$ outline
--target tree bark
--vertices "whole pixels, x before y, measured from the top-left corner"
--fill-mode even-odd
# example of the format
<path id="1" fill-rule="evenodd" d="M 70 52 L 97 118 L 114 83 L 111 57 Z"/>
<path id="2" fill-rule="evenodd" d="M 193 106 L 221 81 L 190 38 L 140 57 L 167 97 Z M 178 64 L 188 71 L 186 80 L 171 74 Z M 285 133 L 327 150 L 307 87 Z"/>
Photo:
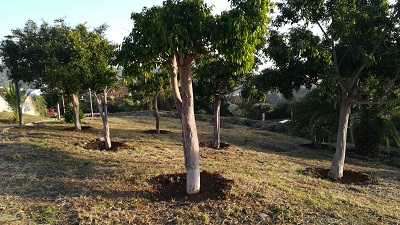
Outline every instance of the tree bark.
<path id="1" fill-rule="evenodd" d="M 172 93 L 175 103 L 178 113 L 181 114 L 182 108 L 182 100 L 181 95 L 179 90 L 178 79 L 178 65 L 177 58 L 174 54 L 174 56 L 171 56 L 170 61 L 169 70 L 171 78 L 171 87 Z"/>
<path id="2" fill-rule="evenodd" d="M 196 125 L 194 111 L 194 103 L 192 81 L 192 75 L 191 70 L 192 58 L 182 58 L 179 60 L 179 64 L 178 68 L 180 76 L 181 92 L 182 101 L 181 110 L 181 116 L 183 140 L 185 162 L 186 174 L 186 189 L 188 194 L 196 194 L 200 192 L 200 178 L 199 155 L 199 144 Z"/>
<path id="3" fill-rule="evenodd" d="M 157 92 L 154 98 L 154 114 L 156 121 L 156 133 L 159 134 L 160 134 L 160 122 L 158 106 L 158 97 L 160 93 L 161 92 Z"/>
<path id="4" fill-rule="evenodd" d="M 15 81 L 14 86 L 15 84 L 15 90 L 17 106 L 18 117 L 19 125 L 22 126 L 24 125 L 22 110 L 21 103 L 20 91 L 18 81 Z"/>
<path id="5" fill-rule="evenodd" d="M 81 130 L 81 126 L 79 116 L 79 99 L 77 94 L 76 93 L 72 93 L 70 96 L 73 107 L 74 121 L 75 130 Z"/>
<path id="6" fill-rule="evenodd" d="M 347 140 L 347 134 L 349 118 L 351 111 L 351 104 L 347 95 L 348 94 L 343 94 L 341 103 L 340 104 L 340 111 L 339 124 L 337 136 L 337 143 L 336 150 L 328 176 L 329 177 L 335 180 L 341 179 L 343 177 L 343 173 L 345 157 Z"/>
<path id="7" fill-rule="evenodd" d="M 220 147 L 220 111 L 221 99 L 219 94 L 215 94 L 217 95 L 214 95 L 214 135 L 213 142 L 212 144 L 214 149 L 219 149 Z"/>
<path id="8" fill-rule="evenodd" d="M 103 127 L 103 132 L 105 145 L 105 149 L 110 149 L 112 146 L 112 141 L 111 143 L 109 124 L 108 120 L 107 103 L 107 89 L 106 87 L 103 91 L 103 95 L 95 93 L 94 93 L 98 107 L 100 115 L 102 119 Z"/>

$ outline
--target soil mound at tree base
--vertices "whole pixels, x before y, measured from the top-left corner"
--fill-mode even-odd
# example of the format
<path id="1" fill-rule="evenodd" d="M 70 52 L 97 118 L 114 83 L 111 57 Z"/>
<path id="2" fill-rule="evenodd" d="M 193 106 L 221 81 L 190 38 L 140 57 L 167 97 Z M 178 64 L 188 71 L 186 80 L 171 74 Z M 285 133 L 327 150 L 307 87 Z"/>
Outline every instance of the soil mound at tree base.
<path id="1" fill-rule="evenodd" d="M 226 198 L 230 191 L 234 182 L 231 180 L 225 179 L 221 174 L 217 173 L 211 173 L 206 171 L 202 171 L 200 175 L 200 181 L 201 183 L 200 194 L 190 195 L 186 193 L 186 173 L 174 174 L 170 174 L 160 175 L 155 177 L 150 180 L 150 183 L 152 183 L 155 190 L 154 196 L 157 201 L 185 200 L 192 202 L 202 202 L 208 200 L 213 200 L 226 199 Z"/>
<path id="2" fill-rule="evenodd" d="M 371 175 L 369 175 L 363 172 L 357 171 L 348 170 L 344 170 L 343 172 L 343 176 L 340 180 L 336 181 L 341 183 L 348 184 L 367 184 L 375 182 Z M 324 179 L 331 180 L 328 176 L 330 169 L 320 168 L 315 168 L 309 167 L 304 170 L 303 173 L 307 175 L 312 177 Z"/>
<path id="3" fill-rule="evenodd" d="M 155 130 L 146 130 L 142 133 L 149 134 L 157 134 L 157 131 Z M 160 130 L 160 134 L 168 134 L 172 132 L 165 130 Z"/>
<path id="4" fill-rule="evenodd" d="M 199 147 L 208 148 L 213 148 L 212 143 L 212 141 L 203 141 L 199 143 Z M 227 143 L 224 142 L 220 142 L 220 148 L 218 149 L 226 149 L 230 147 L 231 145 Z"/>
<path id="5" fill-rule="evenodd" d="M 96 131 L 98 130 L 90 126 L 81 126 L 81 131 Z M 74 128 L 76 127 L 67 127 L 69 128 L 65 128 L 62 130 L 67 131 L 78 131 Z"/>
<path id="6" fill-rule="evenodd" d="M 116 151 L 122 148 L 129 148 L 129 146 L 125 144 L 126 143 L 112 141 L 111 144 L 111 148 L 109 149 L 105 149 L 105 142 L 101 140 L 94 140 L 96 141 L 89 142 L 85 147 L 86 149 L 93 150 L 103 150 L 112 151 Z"/>

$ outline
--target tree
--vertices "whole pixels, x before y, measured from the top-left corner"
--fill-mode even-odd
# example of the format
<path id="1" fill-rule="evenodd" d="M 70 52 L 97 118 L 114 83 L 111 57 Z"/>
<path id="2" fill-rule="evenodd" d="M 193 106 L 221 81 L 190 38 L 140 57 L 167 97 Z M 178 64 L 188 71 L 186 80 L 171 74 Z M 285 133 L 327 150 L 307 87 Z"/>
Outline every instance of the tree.
<path id="1" fill-rule="evenodd" d="M 94 95 L 97 103 L 99 112 L 102 119 L 104 140 L 105 144 L 105 149 L 110 149 L 112 146 L 108 119 L 107 98 L 108 90 L 113 88 L 116 86 L 118 79 L 116 70 L 110 66 L 112 58 L 117 47 L 116 45 L 110 43 L 105 37 L 106 26 L 102 25 L 94 30 L 94 31 L 87 34 L 88 50 L 91 53 L 88 60 L 90 62 L 88 66 L 90 72 L 88 75 L 88 85 L 90 89 L 94 91 Z"/>
<path id="2" fill-rule="evenodd" d="M 25 102 L 25 101 L 28 96 L 28 94 L 26 94 L 27 86 L 27 85 L 22 86 L 22 81 L 21 83 L 20 81 L 18 85 L 19 87 L 23 86 L 20 90 L 16 89 L 16 85 L 13 83 L 9 83 L 9 86 L 1 95 L 8 104 L 11 109 L 12 109 L 13 113 L 11 119 L 15 122 L 19 122 L 20 120 L 19 113 L 21 106 L 19 106 L 20 101 L 21 103 Z M 16 92 L 18 91 L 19 93 Z"/>
<path id="3" fill-rule="evenodd" d="M 141 13 L 133 13 L 131 17 L 135 25 L 131 33 L 124 41 L 121 51 L 130 53 L 132 57 L 125 60 L 132 60 L 138 67 L 144 64 L 165 63 L 169 69 L 171 80 L 171 86 L 177 109 L 181 117 L 187 184 L 187 194 L 197 194 L 200 190 L 199 149 L 197 131 L 194 115 L 192 78 L 192 62 L 199 55 L 206 54 L 218 50 L 219 54 L 225 55 L 226 59 L 240 65 L 243 72 L 251 69 L 254 62 L 255 47 L 262 36 L 266 34 L 267 15 L 270 4 L 267 0 L 231 1 L 232 9 L 216 17 L 212 16 L 210 8 L 201 0 L 166 0 L 161 7 L 157 6 L 150 8 L 144 8 Z"/>
<path id="4" fill-rule="evenodd" d="M 332 179 L 339 179 L 343 176 L 343 172 L 346 149 L 348 124 L 351 108 L 360 101 L 369 102 L 377 92 L 388 92 L 385 98 L 380 100 L 384 102 L 399 98 L 394 94 L 389 94 L 397 85 L 399 78 L 399 31 L 399 3 L 391 6 L 386 0 L 372 1 L 365 0 L 359 1 L 308 1 L 296 0 L 277 3 L 280 13 L 276 21 L 276 25 L 293 24 L 288 33 L 271 32 L 270 42 L 266 52 L 274 63 L 274 67 L 264 71 L 262 79 L 265 89 L 277 89 L 289 98 L 292 91 L 303 85 L 310 87 L 314 84 L 321 88 L 325 93 L 330 93 L 333 99 L 339 103 L 340 109 L 336 151 L 329 174 Z M 319 36 L 311 30 L 313 26 L 320 31 L 321 35 Z"/>
<path id="5" fill-rule="evenodd" d="M 213 149 L 219 149 L 220 145 L 220 122 L 221 100 L 224 96 L 233 92 L 240 85 L 246 75 L 238 72 L 238 66 L 225 60 L 217 55 L 212 56 L 202 56 L 196 63 L 194 74 L 194 89 L 196 92 L 197 96 L 202 96 L 206 99 L 213 99 L 214 125 L 214 135 L 212 145 Z"/>
<path id="6" fill-rule="evenodd" d="M 156 133 L 160 135 L 160 118 L 158 106 L 158 98 L 161 92 L 165 92 L 169 91 L 170 87 L 168 73 L 159 68 L 154 71 L 148 72 L 143 71 L 143 74 L 137 76 L 129 75 L 125 75 L 128 82 L 128 87 L 132 93 L 139 95 L 144 99 L 148 99 L 147 101 L 151 102 L 152 107 L 154 110 L 154 114 L 156 121 Z"/>
<path id="7" fill-rule="evenodd" d="M 92 43 L 96 31 L 89 31 L 87 27 L 83 24 L 79 24 L 74 28 L 69 27 L 63 20 L 56 20 L 54 26 L 44 22 L 39 28 L 34 21 L 28 21 L 23 29 L 18 29 L 12 30 L 12 35 L 1 43 L 2 56 L 7 67 L 10 71 L 10 78 L 14 80 L 23 80 L 27 82 L 35 82 L 41 85 L 45 84 L 51 89 L 56 89 L 61 91 L 70 97 L 74 110 L 75 130 L 81 130 L 79 119 L 79 105 L 78 94 L 89 89 L 89 84 L 92 66 L 90 65 L 97 64 L 93 60 L 97 53 Z M 95 29 L 102 30 L 104 26 Z"/>

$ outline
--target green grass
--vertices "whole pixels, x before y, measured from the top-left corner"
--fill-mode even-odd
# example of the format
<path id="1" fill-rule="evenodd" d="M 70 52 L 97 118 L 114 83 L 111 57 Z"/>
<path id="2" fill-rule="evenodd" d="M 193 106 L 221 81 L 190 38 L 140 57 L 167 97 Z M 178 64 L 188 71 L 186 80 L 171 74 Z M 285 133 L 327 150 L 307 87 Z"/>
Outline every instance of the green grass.
<path id="1" fill-rule="evenodd" d="M 85 125 L 95 127 L 94 131 L 71 132 L 64 129 L 74 126 L 55 121 L 44 125 L 9 128 L 1 134 L 0 145 L 0 224 L 205 224 L 392 224 L 396 224 L 400 219 L 400 172 L 397 167 L 351 158 L 347 159 L 345 169 L 349 169 L 373 174 L 379 182 L 361 185 L 335 183 L 305 175 L 301 172 L 308 167 L 329 167 L 333 151 L 309 150 L 298 146 L 308 141 L 299 138 L 262 130 L 254 130 L 244 126 L 232 125 L 222 129 L 221 140 L 232 145 L 224 150 L 200 149 L 202 170 L 220 173 L 224 178 L 233 180 L 234 184 L 225 199 L 206 199 L 200 202 L 183 200 L 158 201 L 154 199 L 154 187 L 151 179 L 159 175 L 184 172 L 183 154 L 179 119 L 161 118 L 161 129 L 172 132 L 160 135 L 144 134 L 145 130 L 154 129 L 155 123 L 153 117 L 110 117 L 112 139 L 126 143 L 130 147 L 113 152 L 84 149 L 82 144 L 102 136 L 101 118 L 88 118 L 84 120 Z M 200 142 L 211 140 L 213 128 L 209 122 L 198 122 Z"/>

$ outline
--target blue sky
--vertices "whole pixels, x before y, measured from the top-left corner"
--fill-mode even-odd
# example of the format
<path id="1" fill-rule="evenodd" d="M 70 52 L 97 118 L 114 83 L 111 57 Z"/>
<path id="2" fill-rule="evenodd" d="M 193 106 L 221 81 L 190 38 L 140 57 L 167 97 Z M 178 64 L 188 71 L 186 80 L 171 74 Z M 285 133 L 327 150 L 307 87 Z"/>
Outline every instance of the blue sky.
<path id="1" fill-rule="evenodd" d="M 96 27 L 104 23 L 108 24 L 107 38 L 116 43 L 121 43 L 124 37 L 128 35 L 133 25 L 130 16 L 132 12 L 140 12 L 144 6 L 150 7 L 154 5 L 161 5 L 164 0 L 61 0 L 0 0 L 0 40 L 4 39 L 4 36 L 11 34 L 11 30 L 17 28 L 23 28 L 26 21 L 30 19 L 40 24 L 44 21 L 51 23 L 58 18 L 64 18 L 66 22 L 72 26 L 86 22 L 88 27 Z M 221 11 L 229 8 L 229 4 L 227 0 L 204 0 L 210 5 L 215 5 L 214 9 L 214 13 L 218 13 Z"/>

